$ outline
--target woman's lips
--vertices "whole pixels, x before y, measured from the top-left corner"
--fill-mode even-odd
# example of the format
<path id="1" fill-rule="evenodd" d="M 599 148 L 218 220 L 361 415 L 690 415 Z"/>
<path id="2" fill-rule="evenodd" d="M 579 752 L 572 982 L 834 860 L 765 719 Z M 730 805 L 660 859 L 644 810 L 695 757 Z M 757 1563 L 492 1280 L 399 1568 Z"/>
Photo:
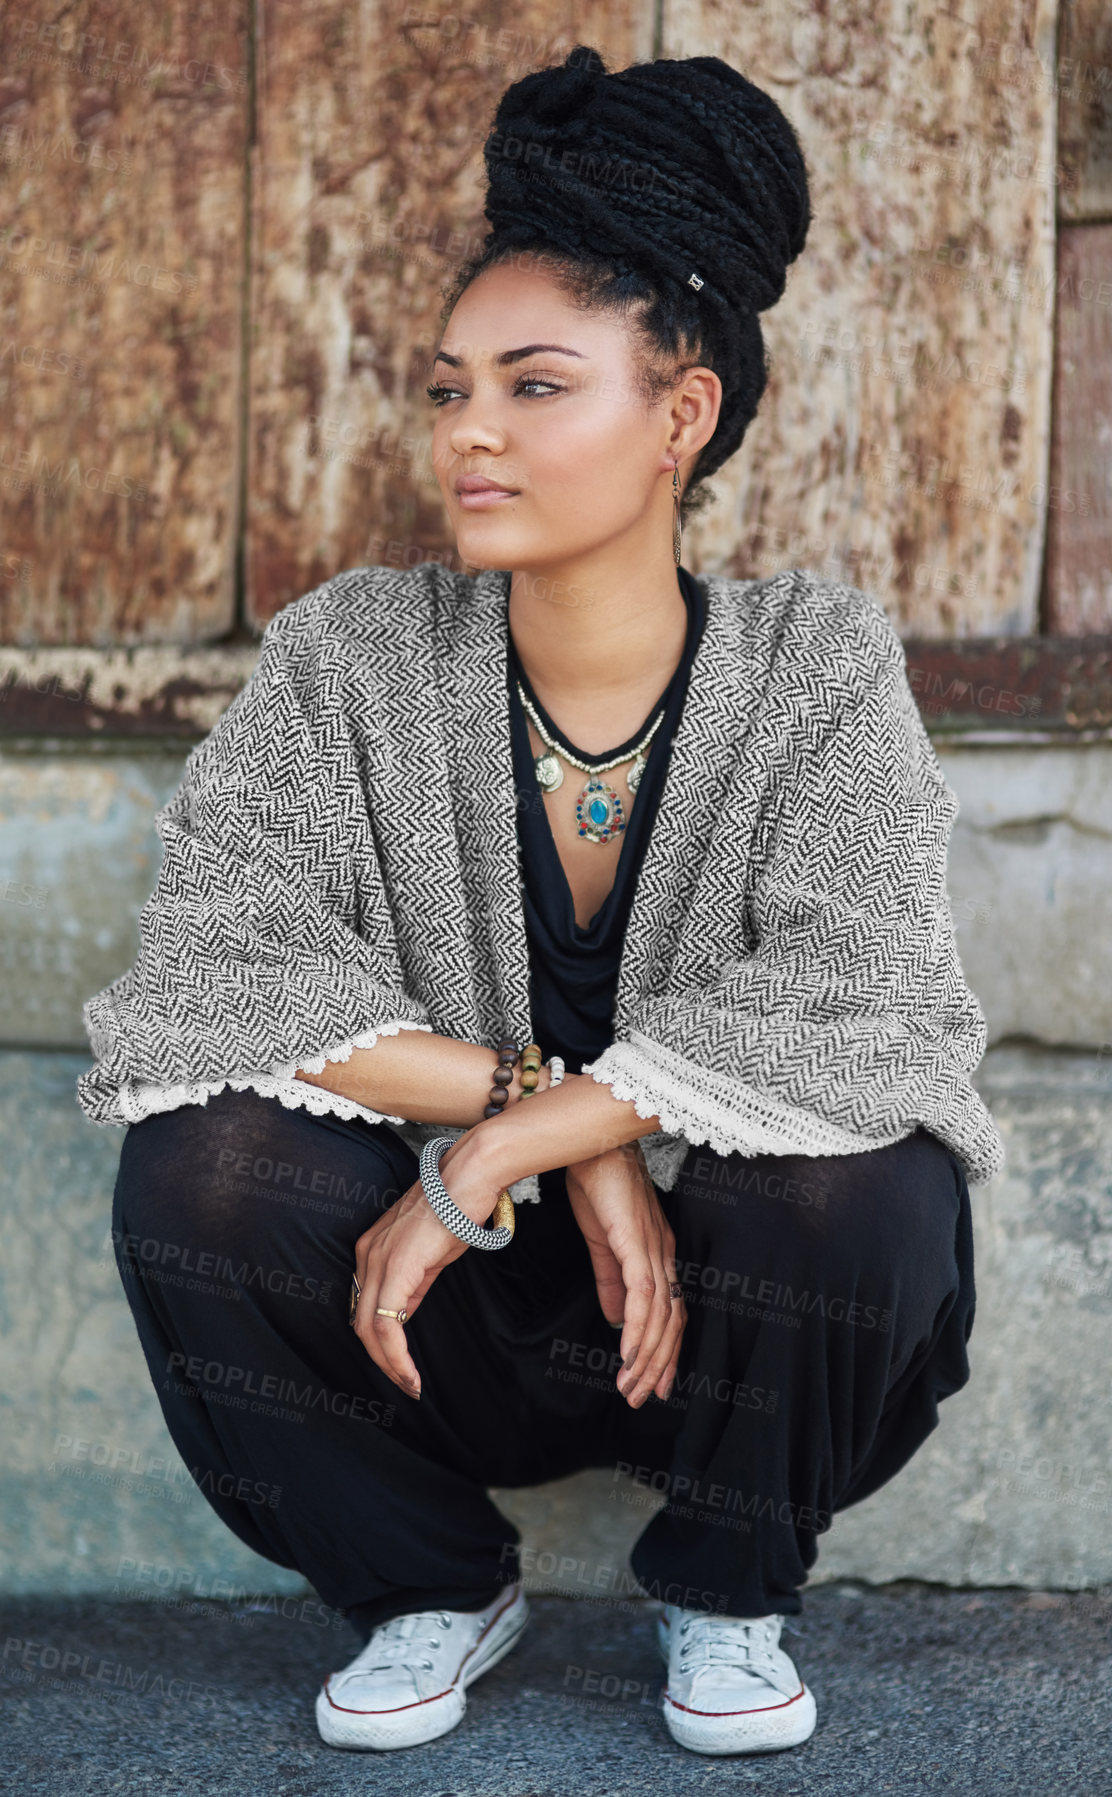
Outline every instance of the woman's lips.
<path id="1" fill-rule="evenodd" d="M 457 492 L 457 500 L 461 507 L 468 510 L 487 509 L 502 502 L 518 497 L 518 493 L 493 486 L 485 489 Z"/>

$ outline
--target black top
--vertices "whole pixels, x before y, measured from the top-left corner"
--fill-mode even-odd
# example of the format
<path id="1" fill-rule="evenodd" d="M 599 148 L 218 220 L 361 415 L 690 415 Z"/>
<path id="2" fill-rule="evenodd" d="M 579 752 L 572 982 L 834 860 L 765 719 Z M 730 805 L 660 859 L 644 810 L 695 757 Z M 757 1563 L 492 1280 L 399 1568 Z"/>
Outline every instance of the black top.
<path id="1" fill-rule="evenodd" d="M 551 736 L 560 735 L 583 761 L 604 759 L 604 752 L 590 756 L 557 730 L 529 686 L 510 636 L 508 646 L 508 674 L 519 845 L 522 852 L 525 924 L 529 948 L 531 1025 L 545 1061 L 555 1052 L 563 1056 L 568 1073 L 576 1073 L 613 1041 L 613 1009 L 623 942 L 638 873 L 664 787 L 673 738 L 680 721 L 690 670 L 705 622 L 705 596 L 691 575 L 681 567 L 676 571 L 689 616 L 683 655 L 670 681 L 627 744 L 614 744 L 614 753 L 627 746 L 631 754 L 663 704 L 667 711 L 648 749 L 640 785 L 619 840 L 597 845 L 599 855 L 618 855 L 614 885 L 585 930 L 575 920 L 572 895 L 556 848 L 541 787 L 537 784 L 525 713 L 516 691 L 517 678 Z M 570 807 L 588 776 L 562 762 L 564 777 L 560 795 Z M 619 796 L 626 797 L 625 772 L 619 768 L 601 777 L 615 781 Z"/>

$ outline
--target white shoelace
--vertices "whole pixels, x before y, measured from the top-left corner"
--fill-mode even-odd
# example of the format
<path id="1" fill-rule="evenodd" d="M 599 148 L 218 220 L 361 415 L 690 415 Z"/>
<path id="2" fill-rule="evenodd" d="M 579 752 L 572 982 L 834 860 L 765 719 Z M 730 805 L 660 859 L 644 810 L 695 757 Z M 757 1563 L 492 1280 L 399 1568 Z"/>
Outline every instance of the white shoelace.
<path id="1" fill-rule="evenodd" d="M 444 1631 L 451 1627 L 451 1616 L 446 1611 L 405 1614 L 379 1626 L 353 1666 L 346 1670 L 351 1674 L 368 1673 L 404 1667 L 415 1670 L 422 1666 L 432 1671 L 435 1663 L 429 1658 L 414 1659 L 415 1651 L 424 1648 L 439 1650 L 444 1637 L 431 1632 L 434 1624 Z"/>
<path id="2" fill-rule="evenodd" d="M 679 1626 L 680 1639 L 686 1640 L 679 1653 L 679 1670 L 683 1673 L 717 1665 L 746 1672 L 761 1678 L 785 1695 L 793 1695 L 798 1688 L 798 1681 L 776 1656 L 777 1638 L 776 1624 L 765 1619 L 727 1619 L 710 1616 L 687 1616 Z M 697 1654 L 700 1664 L 697 1669 L 690 1664 Z"/>

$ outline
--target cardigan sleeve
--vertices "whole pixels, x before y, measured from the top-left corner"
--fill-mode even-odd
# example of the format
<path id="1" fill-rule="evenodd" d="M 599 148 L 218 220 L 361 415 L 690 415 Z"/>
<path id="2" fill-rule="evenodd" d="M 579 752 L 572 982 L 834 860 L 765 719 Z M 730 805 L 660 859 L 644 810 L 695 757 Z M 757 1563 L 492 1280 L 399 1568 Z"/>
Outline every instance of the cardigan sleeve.
<path id="1" fill-rule="evenodd" d="M 987 1031 L 982 1009 L 963 978 L 945 885 L 948 842 L 958 805 L 934 754 L 901 666 L 883 668 L 868 689 L 842 702 L 767 792 L 737 918 L 738 952 L 723 961 L 699 988 L 655 994 L 633 1014 L 626 1036 L 584 1069 L 645 1116 L 660 1115 L 662 1130 L 723 1154 L 843 1155 L 896 1142 L 924 1124 L 959 1156 L 971 1181 L 985 1181 L 1003 1166 L 1003 1142 L 969 1077 L 984 1053 Z M 682 1156 L 661 1157 L 672 1183 Z"/>
<path id="2" fill-rule="evenodd" d="M 205 739 L 189 755 L 181 785 L 154 818 L 164 851 L 156 886 L 138 917 L 139 950 L 132 967 L 84 1003 L 83 1020 L 96 1062 L 77 1082 L 78 1103 L 93 1122 L 123 1126 L 155 1111 L 206 1100 L 226 1085 L 278 1096 L 284 1104 L 389 1122 L 402 1121 L 292 1077 L 296 1068 L 314 1071 L 402 1028 L 432 1029 L 427 1012 L 405 989 L 369 808 L 341 701 L 339 679 L 309 595 L 277 615 L 266 627 L 255 671 Z"/>

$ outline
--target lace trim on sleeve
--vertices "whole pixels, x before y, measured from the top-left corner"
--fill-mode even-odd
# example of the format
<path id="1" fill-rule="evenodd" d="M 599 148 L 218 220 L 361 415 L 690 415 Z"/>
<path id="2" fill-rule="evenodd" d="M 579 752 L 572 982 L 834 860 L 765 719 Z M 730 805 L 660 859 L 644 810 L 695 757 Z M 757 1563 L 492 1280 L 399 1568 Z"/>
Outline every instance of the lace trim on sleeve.
<path id="1" fill-rule="evenodd" d="M 316 1115 L 335 1114 L 345 1118 L 361 1117 L 369 1122 L 402 1123 L 404 1119 L 373 1110 L 348 1097 L 294 1078 L 296 1070 L 322 1073 L 326 1062 L 348 1061 L 354 1048 L 372 1047 L 380 1035 L 394 1035 L 406 1027 L 432 1031 L 432 1024 L 392 1020 L 358 1034 L 315 1055 L 310 1055 L 263 1070 L 254 1070 L 227 1076 L 214 1081 L 173 1084 L 130 1082 L 119 1088 L 119 1109 L 126 1123 L 135 1123 L 152 1114 L 164 1112 L 189 1104 L 206 1104 L 209 1096 L 221 1092 L 225 1086 L 237 1091 L 252 1089 L 267 1097 L 277 1097 L 286 1108 L 305 1108 Z"/>
<path id="2" fill-rule="evenodd" d="M 326 1061 L 348 1061 L 354 1048 L 373 1046 L 379 1035 L 396 1035 L 401 1028 L 417 1028 L 432 1033 L 432 1024 L 395 1021 L 368 1030 L 314 1056 L 307 1056 L 272 1068 L 228 1076 L 217 1081 L 161 1085 L 133 1082 L 121 1086 L 118 1096 L 119 1110 L 125 1124 L 141 1121 L 144 1117 L 192 1104 L 203 1104 L 226 1086 L 237 1091 L 252 1089 L 264 1096 L 275 1097 L 287 1108 L 303 1107 L 316 1115 L 335 1114 L 345 1118 L 361 1117 L 371 1123 L 384 1122 L 395 1127 L 400 1138 L 418 1154 L 425 1141 L 438 1134 L 457 1136 L 463 1131 L 455 1127 L 421 1123 L 375 1111 L 350 1098 L 292 1077 L 297 1068 L 316 1073 L 322 1072 Z M 540 1202 L 539 1176 L 529 1173 L 508 1187 L 515 1203 Z"/>
<path id="3" fill-rule="evenodd" d="M 901 1128 L 877 1137 L 866 1137 L 847 1131 L 816 1114 L 790 1106 L 681 1057 L 637 1030 L 631 1030 L 629 1040 L 614 1042 L 595 1060 L 581 1068 L 599 1083 L 607 1083 L 618 1100 L 633 1100 L 638 1117 L 659 1116 L 664 1131 L 679 1133 L 692 1145 L 708 1144 L 718 1154 L 801 1154 L 813 1157 L 857 1153 L 901 1141 L 908 1131 Z"/>

